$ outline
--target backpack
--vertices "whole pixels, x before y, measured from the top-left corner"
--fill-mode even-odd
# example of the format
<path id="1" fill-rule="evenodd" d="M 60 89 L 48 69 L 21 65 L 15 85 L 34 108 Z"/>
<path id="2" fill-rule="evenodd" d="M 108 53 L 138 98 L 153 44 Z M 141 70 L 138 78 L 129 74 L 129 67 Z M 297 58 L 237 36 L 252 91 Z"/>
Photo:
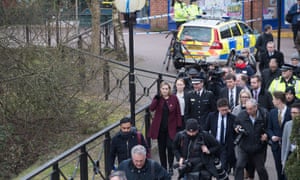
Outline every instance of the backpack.
<path id="1" fill-rule="evenodd" d="M 142 145 L 142 133 L 138 131 L 136 132 L 137 136 L 137 140 L 139 145 Z M 151 158 L 151 150 L 149 148 L 147 141 L 145 140 L 146 145 L 148 148 L 147 147 L 147 152 L 146 156 L 147 158 Z"/>
<path id="2" fill-rule="evenodd" d="M 285 19 L 288 23 L 292 23 L 293 15 L 288 13 L 287 15 L 286 13 Z"/>

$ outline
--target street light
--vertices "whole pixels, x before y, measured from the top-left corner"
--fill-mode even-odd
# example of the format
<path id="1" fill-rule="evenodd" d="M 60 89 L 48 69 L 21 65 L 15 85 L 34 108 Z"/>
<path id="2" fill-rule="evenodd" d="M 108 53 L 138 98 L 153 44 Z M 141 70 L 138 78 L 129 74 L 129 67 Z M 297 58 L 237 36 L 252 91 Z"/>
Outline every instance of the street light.
<path id="1" fill-rule="evenodd" d="M 128 19 L 129 33 L 129 67 L 130 65 L 129 72 L 129 82 L 130 100 L 130 104 L 131 118 L 133 126 L 135 126 L 135 109 L 136 93 L 134 69 L 134 55 L 133 26 L 133 18 L 132 13 L 142 9 L 143 8 L 145 4 L 145 0 L 115 0 L 115 5 L 119 12 L 126 13 L 126 15 L 130 18 Z"/>

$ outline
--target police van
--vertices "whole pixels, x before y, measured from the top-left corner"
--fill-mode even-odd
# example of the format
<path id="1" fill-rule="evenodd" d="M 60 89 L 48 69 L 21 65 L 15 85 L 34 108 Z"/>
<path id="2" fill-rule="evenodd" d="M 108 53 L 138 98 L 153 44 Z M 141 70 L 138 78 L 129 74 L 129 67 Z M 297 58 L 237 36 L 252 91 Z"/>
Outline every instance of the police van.
<path id="1" fill-rule="evenodd" d="M 199 61 L 205 61 L 211 63 L 225 64 L 230 53 L 233 48 L 238 54 L 244 48 L 249 48 L 252 54 L 255 50 L 256 39 L 258 35 L 252 28 L 242 21 L 238 20 L 234 20 L 226 18 L 207 18 L 203 17 L 203 18 L 188 22 L 181 25 L 178 31 L 177 38 L 181 45 L 180 51 L 182 52 L 182 58 L 177 58 L 173 59 L 175 67 L 181 67 L 189 63 L 199 63 Z"/>

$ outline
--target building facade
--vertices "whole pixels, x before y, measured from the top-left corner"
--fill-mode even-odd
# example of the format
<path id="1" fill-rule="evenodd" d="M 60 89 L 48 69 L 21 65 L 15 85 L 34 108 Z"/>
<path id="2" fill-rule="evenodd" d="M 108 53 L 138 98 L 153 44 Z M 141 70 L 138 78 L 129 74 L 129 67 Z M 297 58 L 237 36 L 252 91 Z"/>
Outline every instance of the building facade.
<path id="1" fill-rule="evenodd" d="M 227 16 L 238 19 L 242 19 L 255 29 L 260 32 L 265 24 L 271 24 L 275 30 L 278 28 L 280 23 L 281 28 L 289 28 L 289 24 L 285 23 L 284 17 L 288 10 L 297 1 L 295 0 L 230 0 L 196 0 L 200 8 L 209 15 L 217 17 L 223 16 Z M 154 30 L 168 30 L 175 29 L 175 24 L 172 19 L 172 15 L 173 9 L 171 5 L 173 0 L 160 1 L 162 0 L 146 0 L 146 4 L 144 8 L 138 13 L 138 17 L 141 18 L 138 22 L 137 26 Z M 189 2 L 190 4 L 190 0 L 184 0 L 188 6 Z"/>

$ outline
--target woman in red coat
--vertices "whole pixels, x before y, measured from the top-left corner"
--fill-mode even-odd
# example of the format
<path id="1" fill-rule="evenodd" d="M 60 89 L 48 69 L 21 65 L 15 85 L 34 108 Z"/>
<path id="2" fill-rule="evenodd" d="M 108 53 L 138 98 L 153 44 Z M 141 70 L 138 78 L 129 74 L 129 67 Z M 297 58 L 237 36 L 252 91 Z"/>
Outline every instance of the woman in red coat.
<path id="1" fill-rule="evenodd" d="M 150 106 L 150 111 L 155 111 L 151 126 L 150 128 L 149 135 L 152 139 L 157 139 L 158 144 L 158 148 L 160 160 L 161 165 L 167 170 L 167 160 L 168 158 L 169 172 L 171 174 L 173 173 L 172 168 L 174 159 L 174 155 L 172 149 L 173 140 L 176 134 L 177 130 L 182 126 L 182 122 L 179 103 L 177 97 L 171 93 L 171 85 L 166 82 L 162 82 L 160 85 L 160 93 L 154 97 Z"/>

